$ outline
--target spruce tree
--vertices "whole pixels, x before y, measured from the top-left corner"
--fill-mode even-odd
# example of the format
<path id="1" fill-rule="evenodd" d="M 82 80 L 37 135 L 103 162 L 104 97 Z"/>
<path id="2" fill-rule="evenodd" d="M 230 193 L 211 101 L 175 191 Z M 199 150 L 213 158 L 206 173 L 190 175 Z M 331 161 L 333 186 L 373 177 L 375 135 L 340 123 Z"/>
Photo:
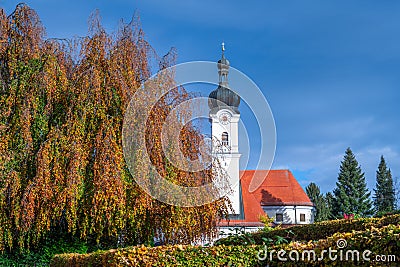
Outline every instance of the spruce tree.
<path id="1" fill-rule="evenodd" d="M 310 183 L 306 188 L 306 192 L 311 201 L 314 203 L 316 211 L 315 218 L 315 222 L 324 221 L 324 220 L 328 220 L 329 212 L 328 208 L 326 204 L 324 196 L 320 192 L 320 188 L 314 183 Z"/>
<path id="2" fill-rule="evenodd" d="M 397 177 L 396 176 L 393 182 L 394 184 L 395 200 L 395 211 L 400 212 L 400 179 Z"/>
<path id="3" fill-rule="evenodd" d="M 327 217 L 328 219 L 332 219 L 335 218 L 332 213 L 333 213 L 334 200 L 334 196 L 331 192 L 327 192 L 324 197 L 325 203 L 326 203 L 327 211 Z"/>
<path id="4" fill-rule="evenodd" d="M 356 214 L 362 216 L 368 216 L 372 214 L 372 203 L 370 197 L 370 193 L 367 187 L 364 175 L 353 153 L 350 148 L 347 148 L 343 161 L 341 163 L 338 179 L 334 192 L 333 215 L 338 218 L 342 217 L 345 214 Z"/>
<path id="5" fill-rule="evenodd" d="M 393 180 L 390 169 L 388 169 L 385 160 L 383 156 L 381 157 L 380 163 L 376 172 L 376 189 L 374 189 L 374 206 L 376 214 L 382 214 L 395 211 L 395 203 L 396 201 L 395 196 L 395 192 L 393 182 Z"/>

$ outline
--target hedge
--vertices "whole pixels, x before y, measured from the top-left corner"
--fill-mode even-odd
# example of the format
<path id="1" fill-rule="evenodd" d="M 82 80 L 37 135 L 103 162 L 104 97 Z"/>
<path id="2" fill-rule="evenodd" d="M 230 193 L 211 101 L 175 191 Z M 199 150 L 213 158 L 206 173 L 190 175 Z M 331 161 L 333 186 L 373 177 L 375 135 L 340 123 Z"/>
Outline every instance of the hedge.
<path id="1" fill-rule="evenodd" d="M 151 247 L 139 246 L 121 249 L 116 249 L 105 251 L 101 251 L 88 254 L 66 254 L 56 255 L 52 260 L 50 266 L 69 266 L 73 267 L 84 266 L 162 266 L 197 266 L 240 266 L 244 267 L 251 266 L 262 266 L 257 259 L 257 253 L 263 246 L 217 246 L 209 247 L 176 245 L 174 246 L 169 246 Z"/>
<path id="2" fill-rule="evenodd" d="M 294 250 L 302 253 L 306 250 L 314 250 L 318 258 L 323 250 L 334 249 L 338 250 L 337 243 L 338 239 L 344 239 L 347 244 L 343 249 L 344 253 L 348 250 L 357 250 L 362 254 L 364 250 L 369 250 L 373 253 L 369 257 L 374 260 L 375 255 L 394 255 L 396 262 L 378 263 L 371 261 L 357 261 L 333 261 L 327 256 L 321 260 L 311 261 L 305 260 L 284 262 L 278 261 L 276 252 L 272 260 L 259 261 L 257 255 L 265 249 L 264 245 L 250 245 L 246 246 L 240 245 L 231 246 L 223 245 L 218 245 L 210 247 L 176 245 L 172 246 L 148 247 L 140 246 L 96 252 L 88 254 L 66 254 L 56 255 L 51 262 L 51 266 L 130 266 L 215 266 L 294 266 L 372 266 L 398 266 L 400 262 L 400 227 L 399 222 L 400 216 L 394 215 L 379 219 L 340 220 L 336 221 L 317 223 L 313 225 L 294 227 L 295 237 L 302 237 L 287 244 L 275 245 L 268 247 L 268 251 L 274 250 L 276 251 L 283 250 L 288 252 Z M 285 230 L 280 229 L 270 232 L 271 236 Z M 337 232 L 328 235 L 334 228 Z M 362 230 L 354 230 L 358 227 Z M 312 232 L 313 231 L 320 231 L 320 233 Z M 310 238 L 306 237 L 309 232 Z"/>
<path id="3" fill-rule="evenodd" d="M 282 250 L 286 252 L 285 256 L 288 260 L 288 262 L 277 261 L 277 254 L 275 252 L 272 263 L 269 258 L 264 262 L 270 266 L 357 266 L 399 266 L 400 262 L 400 225 L 390 225 L 380 228 L 373 228 L 362 231 L 354 231 L 350 233 L 337 233 L 327 238 L 316 241 L 302 242 L 293 241 L 288 244 L 273 246 L 267 250 L 270 251 L 273 249 L 277 251 Z M 290 250 L 297 250 L 301 256 L 303 251 L 314 250 L 316 256 L 315 260 L 309 261 L 307 257 L 303 260 L 295 261 L 290 261 L 289 254 Z M 346 252 L 356 250 L 360 253 L 359 260 L 348 258 L 346 261 Z M 322 256 L 322 251 L 330 249 L 338 250 L 331 255 L 338 257 L 335 261 L 331 260 L 326 253 Z M 376 255 L 385 255 L 388 260 L 390 255 L 394 257 L 390 261 L 380 262 L 375 261 Z M 362 253 L 367 250 L 371 251 L 371 255 L 367 255 L 370 260 L 363 260 Z M 337 241 L 344 238 L 346 245 L 339 249 Z M 308 256 L 307 252 L 304 256 Z"/>
<path id="4" fill-rule="evenodd" d="M 286 238 L 289 242 L 290 240 L 303 241 L 316 240 L 323 239 L 336 233 L 342 233 L 365 230 L 374 227 L 379 228 L 391 224 L 396 225 L 400 224 L 400 214 L 396 214 L 380 218 L 364 218 L 348 220 L 349 219 L 333 220 L 304 225 L 293 226 L 288 228 L 280 228 L 268 232 L 260 231 L 247 236 L 247 238 L 251 239 L 254 244 L 265 244 L 264 240 L 269 238 L 274 240 L 277 236 Z M 216 242 L 217 245 L 241 245 L 244 239 L 237 236 L 231 236 L 226 238 L 221 239 Z"/>
<path id="5" fill-rule="evenodd" d="M 269 258 L 269 254 L 265 261 L 258 261 L 257 254 L 265 248 L 259 245 L 243 246 L 225 246 L 223 245 L 210 247 L 190 246 L 184 246 L 178 245 L 174 246 L 150 247 L 141 246 L 103 251 L 87 254 L 68 254 L 56 255 L 51 262 L 51 266 L 163 266 L 252 266 L 352 266 L 356 265 L 363 266 L 377 265 L 384 266 L 383 262 L 377 263 L 373 261 L 374 257 L 379 254 L 388 255 L 394 255 L 396 262 L 389 262 L 385 264 L 388 266 L 396 266 L 400 261 L 400 225 L 390 225 L 380 228 L 373 228 L 361 231 L 354 231 L 350 233 L 336 233 L 329 237 L 317 241 L 301 242 L 295 241 L 288 244 L 277 245 L 267 248 L 269 252 L 273 250 L 277 251 L 282 250 L 287 252 L 286 257 L 289 262 L 278 261 L 276 251 L 273 255 L 272 262 Z M 359 260 L 344 259 L 340 261 L 340 248 L 337 247 L 337 242 L 340 238 L 346 240 L 347 245 L 341 249 L 344 256 L 347 250 L 356 250 L 360 252 L 360 256 Z M 316 256 L 316 260 L 309 261 L 307 257 L 303 260 L 299 256 L 299 261 L 290 261 L 287 255 L 292 250 L 297 251 L 300 255 L 305 251 L 311 250 L 315 251 Z M 330 248 L 338 250 L 337 255 L 337 261 L 333 261 L 326 255 L 319 260 L 322 250 L 327 250 Z M 361 255 L 365 250 L 369 250 L 373 253 L 369 257 L 372 261 L 363 261 Z"/>

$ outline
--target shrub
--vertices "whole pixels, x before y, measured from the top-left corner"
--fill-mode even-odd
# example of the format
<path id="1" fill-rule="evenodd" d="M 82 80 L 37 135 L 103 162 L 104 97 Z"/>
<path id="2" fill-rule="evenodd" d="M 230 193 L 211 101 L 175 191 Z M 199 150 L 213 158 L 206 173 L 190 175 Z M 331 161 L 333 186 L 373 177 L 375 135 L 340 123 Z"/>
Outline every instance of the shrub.
<path id="1" fill-rule="evenodd" d="M 266 239 L 272 239 L 274 240 L 278 237 L 282 237 L 289 240 L 303 241 L 324 239 L 336 233 L 343 233 L 368 229 L 372 227 L 376 227 L 378 228 L 392 224 L 396 225 L 400 223 L 400 214 L 392 215 L 381 218 L 363 218 L 351 220 L 347 219 L 325 221 L 312 224 L 294 226 L 284 229 L 278 229 L 268 232 L 260 231 L 252 234 L 252 240 L 254 240 L 254 244 L 264 244 Z M 216 244 L 221 245 L 241 245 L 241 240 L 234 236 L 217 240 Z"/>
<path id="2" fill-rule="evenodd" d="M 88 253 L 88 245 L 84 242 L 74 238 L 61 238 L 57 240 L 48 238 L 42 242 L 40 248 L 29 250 L 31 251 L 22 251 L 14 253 L 9 253 L 3 252 L 0 256 L 0 266 L 48 266 L 51 260 L 55 254 L 65 253 L 69 252 L 82 253 Z"/>
<path id="3" fill-rule="evenodd" d="M 277 259 L 277 252 L 275 252 L 271 262 L 269 254 L 265 261 L 259 261 L 257 255 L 264 250 L 264 247 L 259 245 L 239 246 L 228 246 L 222 245 L 210 247 L 190 246 L 184 246 L 180 245 L 170 246 L 152 247 L 139 246 L 122 249 L 117 249 L 106 251 L 100 251 L 88 254 L 70 254 L 56 255 L 51 262 L 51 266 L 128 266 L 217 266 L 329 266 L 333 265 L 340 266 L 370 266 L 373 262 L 375 255 L 394 255 L 399 262 L 400 258 L 399 256 L 400 246 L 400 225 L 389 225 L 381 228 L 372 227 L 368 229 L 360 231 L 354 231 L 346 233 L 336 233 L 324 239 L 316 241 L 294 241 L 287 244 L 276 245 L 268 247 L 268 251 L 276 250 L 275 251 L 283 250 L 287 252 L 294 250 L 300 254 L 307 250 L 311 250 L 315 251 L 316 258 L 311 260 L 299 258 L 299 261 L 294 261 L 282 262 Z M 344 254 L 349 250 L 358 250 L 361 256 L 365 250 L 370 250 L 372 253 L 368 256 L 372 261 L 363 261 L 362 256 L 358 259 L 340 260 L 340 251 L 342 250 Z M 325 254 L 323 258 L 321 252 L 330 248 L 337 250 L 337 260 L 333 261 Z M 344 239 L 348 245 L 338 249 L 337 243 L 339 239 Z"/>
<path id="4" fill-rule="evenodd" d="M 68 254 L 56 255 L 51 262 L 51 266 L 57 267 L 58 266 L 125 266 L 218 266 L 261 266 L 257 258 L 257 252 L 263 247 L 259 246 L 217 246 L 209 247 L 176 245 L 170 246 L 151 247 L 139 246 L 121 249 L 117 249 L 106 251 L 96 252 L 88 254 Z"/>
<path id="5" fill-rule="evenodd" d="M 373 227 L 362 231 L 354 231 L 351 233 L 336 233 L 329 237 L 318 241 L 300 242 L 295 241 L 288 244 L 278 246 L 274 246 L 268 249 L 268 251 L 283 249 L 286 253 L 286 259 L 290 250 L 296 250 L 300 254 L 304 251 L 314 250 L 316 256 L 314 260 L 309 261 L 308 259 L 295 261 L 295 266 L 355 266 L 353 265 L 362 266 L 386 266 L 383 262 L 380 263 L 374 262 L 376 255 L 392 255 L 396 257 L 390 262 L 386 262 L 388 266 L 392 266 L 400 261 L 400 225 L 389 225 L 381 228 L 377 228 Z M 272 266 L 286 266 L 287 263 L 280 261 L 279 263 L 276 252 L 272 262 L 268 258 L 264 263 L 268 262 Z M 322 251 L 330 248 L 338 251 L 331 256 L 338 256 L 335 261 L 331 260 L 326 252 L 322 257 Z M 346 252 L 357 250 L 360 254 L 359 258 L 355 257 L 354 260 L 350 258 L 346 259 Z M 338 247 L 337 243 L 340 238 L 346 240 L 346 245 L 341 248 Z M 371 251 L 371 254 L 366 256 L 371 260 L 363 260 L 362 253 L 367 250 Z M 294 265 L 293 260 L 289 265 Z"/>

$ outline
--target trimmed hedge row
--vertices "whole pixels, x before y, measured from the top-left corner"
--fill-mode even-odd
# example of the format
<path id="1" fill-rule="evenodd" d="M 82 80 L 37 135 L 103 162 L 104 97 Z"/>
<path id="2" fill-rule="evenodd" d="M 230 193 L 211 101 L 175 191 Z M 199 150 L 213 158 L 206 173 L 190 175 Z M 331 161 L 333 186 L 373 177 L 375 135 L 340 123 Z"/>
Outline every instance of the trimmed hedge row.
<path id="1" fill-rule="evenodd" d="M 400 225 L 390 225 L 380 228 L 373 227 L 362 231 L 354 231 L 350 233 L 338 233 L 318 241 L 301 242 L 295 241 L 288 244 L 278 245 L 267 248 L 269 253 L 273 250 L 272 262 L 268 253 L 265 261 L 259 261 L 257 255 L 261 256 L 266 247 L 260 246 L 226 246 L 222 245 L 210 247 L 188 246 L 167 246 L 150 248 L 142 246 L 98 252 L 87 254 L 68 254 L 56 255 L 51 262 L 51 266 L 148 266 L 240 266 L 352 266 L 356 265 L 361 266 L 396 266 L 395 264 L 400 262 Z M 393 255 L 397 258 L 385 263 L 374 261 L 376 255 Z M 340 250 L 345 256 L 348 250 L 356 250 L 360 253 L 358 258 L 340 258 Z M 334 261 L 325 253 L 323 258 L 322 251 L 330 248 L 338 251 L 334 255 L 338 258 Z M 286 251 L 286 262 L 277 259 L 277 253 L 280 250 Z M 293 260 L 287 256 L 292 250 L 299 252 L 298 260 Z M 308 260 L 308 252 L 302 259 L 302 253 L 309 251 L 313 249 L 316 258 L 312 256 Z M 370 250 L 369 261 L 363 260 L 362 255 L 365 250 Z M 339 248 L 337 243 L 339 239 L 344 239 L 348 245 Z"/>
<path id="2" fill-rule="evenodd" d="M 293 242 L 283 245 L 273 246 L 267 251 L 276 250 L 271 262 L 269 257 L 264 263 L 265 266 L 268 262 L 270 266 L 353 266 L 399 266 L 400 262 L 400 225 L 390 225 L 380 228 L 371 227 L 373 228 L 362 231 L 354 231 L 351 233 L 336 233 L 328 238 L 317 241 L 301 242 Z M 284 256 L 288 262 L 278 261 L 277 254 L 280 249 L 286 252 Z M 292 254 L 292 260 L 289 256 L 289 252 L 293 250 L 300 252 L 297 260 L 296 254 Z M 315 259 L 312 255 L 309 260 L 308 256 L 310 250 L 315 251 Z M 331 258 L 328 254 L 329 248 L 337 251 L 333 253 Z M 338 247 L 339 239 L 341 243 L 345 239 L 345 245 Z M 367 260 L 363 260 L 363 253 L 368 250 L 371 252 L 364 255 Z M 375 258 L 385 256 L 385 261 L 382 261 L 383 258 Z M 302 254 L 305 250 L 304 259 L 302 259 Z M 352 253 L 358 251 L 358 256 Z M 377 259 L 381 260 L 379 263 Z"/>
<path id="3" fill-rule="evenodd" d="M 263 246 L 217 246 L 209 247 L 176 245 L 174 246 L 169 246 L 151 247 L 139 246 L 121 249 L 115 249 L 107 251 L 101 251 L 88 254 L 64 254 L 56 255 L 52 260 L 50 266 L 58 267 L 59 266 L 94 266 L 164 266 L 223 266 L 261 266 L 257 258 L 257 253 Z"/>
<path id="4" fill-rule="evenodd" d="M 391 224 L 395 225 L 400 224 L 400 214 L 396 214 L 380 218 L 363 218 L 350 220 L 346 219 L 326 221 L 305 225 L 294 226 L 284 229 L 280 228 L 267 232 L 261 231 L 251 234 L 251 238 L 255 244 L 264 244 L 264 239 L 269 238 L 274 239 L 276 236 L 283 237 L 290 241 L 290 240 L 303 241 L 324 239 L 336 233 L 343 233 L 355 231 L 360 231 L 374 227 L 379 228 Z M 242 245 L 243 239 L 236 236 L 231 236 L 226 238 L 221 239 L 216 242 L 217 245 Z"/>

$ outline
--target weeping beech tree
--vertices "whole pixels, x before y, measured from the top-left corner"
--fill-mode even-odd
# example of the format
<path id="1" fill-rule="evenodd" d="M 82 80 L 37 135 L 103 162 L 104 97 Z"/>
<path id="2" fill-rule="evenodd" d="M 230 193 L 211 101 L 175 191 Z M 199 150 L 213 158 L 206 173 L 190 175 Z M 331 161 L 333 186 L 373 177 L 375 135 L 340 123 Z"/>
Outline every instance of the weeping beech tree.
<path id="1" fill-rule="evenodd" d="M 148 195 L 136 184 L 124 161 L 121 140 L 123 117 L 128 104 L 135 91 L 151 74 L 152 62 L 158 62 L 160 69 L 174 64 L 176 52 L 172 50 L 160 59 L 145 39 L 137 18 L 127 25 L 122 22 L 116 34 L 108 34 L 100 24 L 99 16 L 95 13 L 90 19 L 89 36 L 70 40 L 45 39 L 45 31 L 35 11 L 21 3 L 9 17 L 0 8 L 0 243 L 0 252 L 36 247 L 49 233 L 65 233 L 106 247 L 150 242 L 161 230 L 165 241 L 171 243 L 188 243 L 200 238 L 215 236 L 215 225 L 218 219 L 226 216 L 229 203 L 226 198 L 198 207 L 178 207 L 159 202 Z M 157 167 L 157 171 L 167 173 L 169 178 L 176 182 L 194 186 L 213 179 L 211 170 L 205 170 L 196 174 L 182 171 L 170 166 L 162 150 L 158 136 L 164 120 L 174 107 L 192 96 L 183 89 L 177 87 L 162 98 L 153 109 L 155 115 L 149 117 L 152 126 L 147 128 L 148 142 L 151 160 Z M 183 153 L 195 158 L 199 153 L 197 146 L 201 141 L 200 134 L 190 125 L 181 130 Z M 142 175 L 151 175 L 142 170 Z"/>

